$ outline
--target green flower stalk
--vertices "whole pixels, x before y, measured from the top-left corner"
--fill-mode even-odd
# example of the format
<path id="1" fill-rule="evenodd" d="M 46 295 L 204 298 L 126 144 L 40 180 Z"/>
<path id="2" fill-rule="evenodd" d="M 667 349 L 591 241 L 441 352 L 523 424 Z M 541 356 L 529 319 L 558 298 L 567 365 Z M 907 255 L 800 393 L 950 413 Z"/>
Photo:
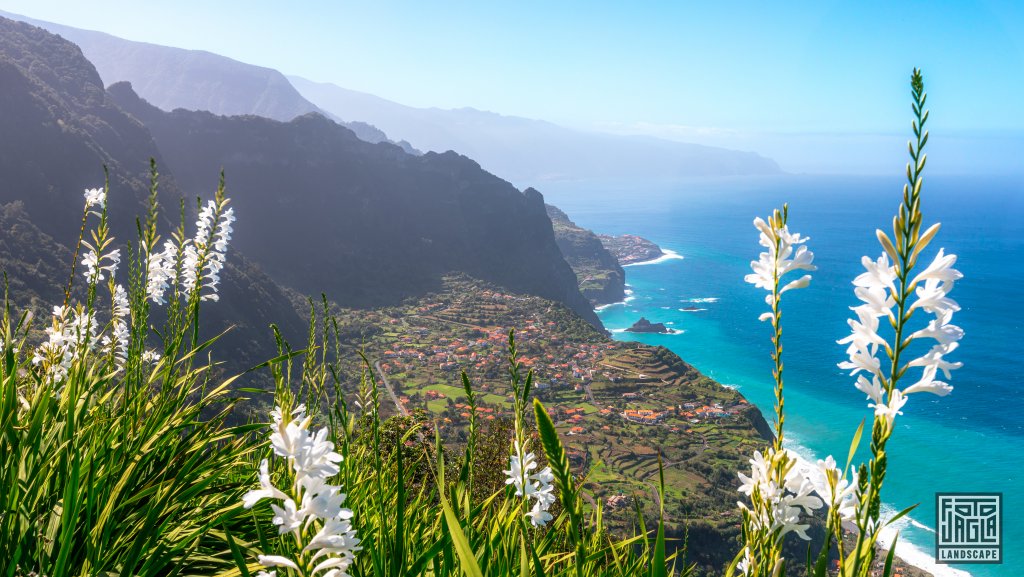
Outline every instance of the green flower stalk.
<path id="1" fill-rule="evenodd" d="M 763 453 L 757 451 L 751 461 L 751 475 L 739 474 L 742 484 L 739 491 L 748 497 L 751 505 L 739 504 L 743 518 L 743 531 L 745 546 L 730 568 L 730 573 L 735 570 L 746 576 L 774 576 L 784 572 L 782 545 L 785 535 L 792 531 L 807 541 L 806 529 L 810 526 L 801 522 L 802 514 L 808 515 L 822 506 L 821 500 L 814 495 L 814 486 L 806 477 L 801 463 L 795 454 L 783 448 L 784 432 L 784 390 L 782 352 L 781 296 L 790 290 L 808 287 L 811 278 L 808 274 L 782 285 L 783 277 L 796 270 L 814 271 L 813 254 L 805 245 L 809 239 L 788 230 L 788 206 L 784 205 L 781 211 L 776 209 L 767 221 L 757 217 L 753 224 L 759 232 L 759 243 L 766 249 L 751 265 L 753 272 L 745 277 L 746 281 L 769 292 L 765 299 L 771 310 L 760 315 L 759 320 L 772 322 L 773 367 L 776 425 L 774 444 Z"/>
<path id="2" fill-rule="evenodd" d="M 957 257 L 940 249 L 930 264 L 921 272 L 913 275 L 921 253 L 935 237 L 941 226 L 937 223 L 926 229 L 922 229 L 921 193 L 927 156 L 923 151 L 930 135 L 924 127 L 930 113 L 924 109 L 926 98 L 922 74 L 915 68 L 911 80 L 914 118 L 912 125 L 915 139 L 908 143 L 910 158 L 902 202 L 893 221 L 893 238 L 881 230 L 875 231 L 883 252 L 876 260 L 863 256 L 864 272 L 853 281 L 860 305 L 852 308 L 858 318 L 849 320 L 851 334 L 837 342 L 847 345 L 848 359 L 838 365 L 858 377 L 856 388 L 867 395 L 874 413 L 870 446 L 872 457 L 866 469 L 865 487 L 860 496 L 858 548 L 845 575 L 865 575 L 874 559 L 874 545 L 883 524 L 880 520 L 881 492 L 887 469 L 886 445 L 892 435 L 896 416 L 901 415 L 910 394 L 925 392 L 943 396 L 952 391 L 952 387 L 937 378 L 939 370 L 948 380 L 951 371 L 963 365 L 945 360 L 945 356 L 955 350 L 964 333 L 961 328 L 951 323 L 954 314 L 961 307 L 947 295 L 963 275 L 953 267 Z M 934 341 L 927 353 L 910 361 L 906 357 L 907 350 L 914 341 Z M 916 310 L 933 315 L 924 327 L 914 331 L 910 323 Z M 903 389 L 898 386 L 910 368 L 922 368 L 919 380 Z M 892 330 L 891 340 L 879 335 L 880 319 L 886 319 Z M 884 349 L 886 359 L 879 358 Z"/>

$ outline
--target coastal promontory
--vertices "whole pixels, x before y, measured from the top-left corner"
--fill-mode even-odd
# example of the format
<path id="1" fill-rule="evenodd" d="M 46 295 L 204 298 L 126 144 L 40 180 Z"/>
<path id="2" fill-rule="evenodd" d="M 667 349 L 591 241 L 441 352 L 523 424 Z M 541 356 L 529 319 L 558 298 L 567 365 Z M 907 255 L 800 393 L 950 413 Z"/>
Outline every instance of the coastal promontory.
<path id="1" fill-rule="evenodd" d="M 651 241 L 642 237 L 630 234 L 615 236 L 600 234 L 598 237 L 603 246 L 616 257 L 621 266 L 625 266 L 661 258 L 665 253 L 658 245 Z"/>

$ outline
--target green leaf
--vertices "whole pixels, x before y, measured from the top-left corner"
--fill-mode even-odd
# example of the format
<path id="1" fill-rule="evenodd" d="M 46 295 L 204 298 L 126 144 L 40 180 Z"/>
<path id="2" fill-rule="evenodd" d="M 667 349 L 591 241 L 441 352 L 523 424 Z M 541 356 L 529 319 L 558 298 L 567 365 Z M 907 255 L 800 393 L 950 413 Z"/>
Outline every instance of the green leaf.
<path id="1" fill-rule="evenodd" d="M 860 424 L 852 439 L 845 468 L 844 469 L 844 476 L 847 469 L 851 466 L 863 432 L 865 421 L 863 418 Z"/>
<path id="2" fill-rule="evenodd" d="M 441 442 L 439 431 L 435 430 L 437 449 L 439 495 L 447 528 L 465 577 L 484 577 L 468 540 L 463 531 L 459 520 L 448 500 L 445 492 L 443 446 Z"/>

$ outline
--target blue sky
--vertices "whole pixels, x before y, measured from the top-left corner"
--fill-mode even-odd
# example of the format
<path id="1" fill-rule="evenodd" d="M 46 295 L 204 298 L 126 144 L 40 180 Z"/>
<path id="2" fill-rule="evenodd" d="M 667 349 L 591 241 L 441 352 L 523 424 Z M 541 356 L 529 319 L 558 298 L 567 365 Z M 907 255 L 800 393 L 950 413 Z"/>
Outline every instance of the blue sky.
<path id="1" fill-rule="evenodd" d="M 646 134 L 744 148 L 818 148 L 821 140 L 855 134 L 857 143 L 906 134 L 909 123 L 907 77 L 915 65 L 926 72 L 934 130 L 966 139 L 1024 131 L 1024 114 L 1018 105 L 1024 86 L 1024 3 L 979 1 L 933 2 L 514 2 L 274 2 L 126 1 L 4 0 L 0 8 L 28 16 L 160 44 L 208 50 L 248 62 L 374 94 L 413 106 L 472 107 L 588 128 Z"/>

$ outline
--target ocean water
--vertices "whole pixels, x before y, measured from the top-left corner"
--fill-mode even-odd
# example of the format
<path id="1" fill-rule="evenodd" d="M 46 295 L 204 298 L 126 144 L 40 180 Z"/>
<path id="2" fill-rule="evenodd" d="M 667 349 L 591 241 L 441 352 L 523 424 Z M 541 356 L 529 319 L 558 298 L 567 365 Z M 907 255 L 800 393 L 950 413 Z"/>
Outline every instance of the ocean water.
<path id="1" fill-rule="evenodd" d="M 626 268 L 630 294 L 626 302 L 602 308 L 598 313 L 615 338 L 664 345 L 717 381 L 737 388 L 771 419 L 773 407 L 769 327 L 756 318 L 765 309 L 764 292 L 742 281 L 760 250 L 751 220 L 788 201 L 791 229 L 809 236 L 818 269 L 808 289 L 785 293 L 784 326 L 787 432 L 792 447 L 811 459 L 831 454 L 844 464 L 852 436 L 861 420 L 871 418 L 868 402 L 836 364 L 844 359 L 844 347 L 835 342 L 848 334 L 847 321 L 856 302 L 850 281 L 861 271 L 860 256 L 880 254 L 874 229 L 888 229 L 901 199 L 902 181 L 898 178 L 784 176 L 758 179 L 699 180 L 671 183 L 557 182 L 543 187 L 547 201 L 564 209 L 577 224 L 606 234 L 639 233 L 683 257 Z M 955 389 L 949 396 L 911 395 L 888 446 L 891 461 L 882 495 L 892 513 L 917 503 L 909 518 L 898 522 L 900 556 L 939 575 L 1001 576 L 1024 575 L 1024 393 L 1024 286 L 1024 180 L 950 177 L 926 179 L 922 200 L 925 224 L 942 221 L 942 229 L 922 260 L 927 261 L 940 246 L 958 255 L 957 266 L 965 275 L 950 295 L 963 307 L 954 320 L 967 334 L 950 358 L 965 364 L 950 380 Z M 1003 565 L 934 565 L 935 492 L 1003 492 Z M 620 332 L 642 316 L 677 330 L 672 335 L 642 335 Z M 866 440 L 856 461 L 866 460 Z"/>

